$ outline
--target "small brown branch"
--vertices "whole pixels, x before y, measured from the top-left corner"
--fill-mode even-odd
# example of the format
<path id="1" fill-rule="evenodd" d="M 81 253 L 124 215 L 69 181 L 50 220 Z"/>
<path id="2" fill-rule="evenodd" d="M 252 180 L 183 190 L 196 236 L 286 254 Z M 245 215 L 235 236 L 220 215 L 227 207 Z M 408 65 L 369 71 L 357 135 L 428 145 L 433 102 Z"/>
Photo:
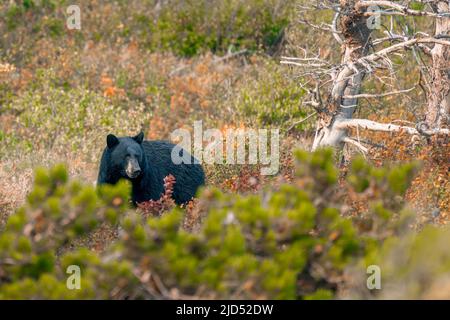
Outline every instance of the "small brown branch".
<path id="1" fill-rule="evenodd" d="M 302 24 L 308 25 L 309 26 L 315 29 L 321 30 L 323 31 L 335 33 L 339 34 L 340 32 L 336 30 L 335 32 L 332 27 L 332 26 L 322 23 L 321 25 L 316 25 L 312 23 L 305 19 L 301 19 L 298 21 Z"/>
<path id="2" fill-rule="evenodd" d="M 213 62 L 216 63 L 223 62 L 245 54 L 249 52 L 248 51 L 247 49 L 245 49 L 235 52 L 228 52 L 225 56 L 216 58 Z"/>
<path id="3" fill-rule="evenodd" d="M 290 131 L 298 125 L 304 122 L 305 122 L 317 114 L 317 112 L 313 112 L 313 113 L 309 115 L 306 117 L 305 118 L 293 123 L 287 130 L 288 133 Z"/>

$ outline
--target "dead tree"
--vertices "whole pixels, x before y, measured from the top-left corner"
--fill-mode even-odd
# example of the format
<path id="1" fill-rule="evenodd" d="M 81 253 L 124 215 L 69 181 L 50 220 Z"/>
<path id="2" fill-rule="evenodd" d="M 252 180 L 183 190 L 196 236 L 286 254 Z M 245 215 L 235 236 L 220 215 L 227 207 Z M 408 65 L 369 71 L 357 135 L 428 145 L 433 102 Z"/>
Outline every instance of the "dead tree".
<path id="1" fill-rule="evenodd" d="M 432 84 L 428 91 L 428 108 L 426 118 L 426 123 L 429 128 L 437 129 L 449 123 L 450 105 L 450 46 L 438 43 L 429 51 L 432 61 L 432 66 L 430 71 L 431 77 L 430 82 Z M 450 39 L 450 16 L 445 17 L 436 18 L 435 37 L 445 39 Z M 434 11 L 439 14 L 450 13 L 450 1 L 438 1 L 431 4 Z"/>
<path id="2" fill-rule="evenodd" d="M 308 83 L 315 82 L 314 87 L 309 88 L 310 100 L 304 103 L 314 106 L 318 117 L 317 128 L 312 149 L 324 146 L 340 147 L 345 143 L 350 143 L 366 153 L 367 149 L 359 140 L 348 136 L 348 129 L 353 128 L 364 130 L 384 131 L 389 132 L 402 131 L 415 135 L 450 134 L 448 127 L 450 106 L 450 24 L 449 1 L 413 1 L 424 5 L 421 10 L 412 9 L 410 5 L 412 1 L 378 1 L 348 0 L 332 1 L 322 0 L 303 8 L 305 10 L 331 10 L 335 12 L 333 20 L 329 24 L 315 25 L 304 19 L 301 21 L 315 28 L 331 32 L 342 48 L 342 59 L 340 65 L 334 65 L 317 57 L 308 56 L 305 52 L 305 57 L 283 57 L 281 63 L 301 68 L 303 77 L 309 78 Z M 364 119 L 353 119 L 360 98 L 377 98 L 397 94 L 406 94 L 416 88 L 373 94 L 361 93 L 361 85 L 368 74 L 375 76 L 375 70 L 393 70 L 393 63 L 389 57 L 405 50 L 415 50 L 431 57 L 431 65 L 421 67 L 428 72 L 424 74 L 427 93 L 427 105 L 425 121 L 413 127 L 396 125 L 392 123 L 380 123 Z M 373 30 L 377 24 L 373 22 L 387 16 L 388 21 L 395 16 L 427 17 L 435 20 L 435 32 L 431 36 L 422 31 L 412 34 L 403 31 L 397 32 L 393 27 L 387 28 L 382 37 L 375 37 Z"/>

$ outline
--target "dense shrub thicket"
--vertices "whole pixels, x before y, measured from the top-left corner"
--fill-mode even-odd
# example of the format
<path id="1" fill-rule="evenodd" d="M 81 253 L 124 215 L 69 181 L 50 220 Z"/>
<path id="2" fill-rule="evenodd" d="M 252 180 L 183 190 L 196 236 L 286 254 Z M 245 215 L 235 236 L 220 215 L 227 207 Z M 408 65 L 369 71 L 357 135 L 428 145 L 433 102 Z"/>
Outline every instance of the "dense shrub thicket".
<path id="1" fill-rule="evenodd" d="M 96 189 L 76 181 L 69 181 L 65 167 L 58 165 L 49 170 L 41 169 L 36 171 L 34 187 L 27 199 L 27 203 L 11 216 L 0 234 L 0 298 L 165 298 L 196 297 L 217 298 L 268 298 L 283 299 L 333 298 L 345 293 L 351 295 L 371 294 L 365 288 L 365 279 L 355 285 L 348 279 L 358 279 L 365 275 L 365 268 L 368 263 L 380 265 L 386 285 L 393 287 L 401 282 L 405 289 L 402 297 L 416 297 L 424 292 L 418 289 L 429 288 L 424 281 L 432 281 L 447 274 L 450 263 L 445 244 L 449 236 L 448 229 L 428 228 L 418 235 L 409 234 L 410 214 L 400 199 L 417 166 L 413 164 L 375 169 L 360 158 L 354 162 L 345 180 L 339 183 L 338 171 L 333 164 L 333 155 L 329 149 L 310 154 L 302 151 L 296 152 L 297 170 L 295 183 L 251 196 L 231 196 L 214 189 L 204 190 L 194 210 L 175 208 L 159 217 L 144 218 L 140 211 L 131 210 L 128 201 L 129 186 L 125 183 Z M 118 234 L 105 251 L 95 252 L 72 244 L 79 238 L 88 238 L 102 223 L 118 230 Z M 342 187 L 357 193 L 377 193 L 364 215 L 353 219 L 342 199 Z M 66 286 L 68 265 L 78 265 L 81 269 L 81 290 L 69 290 Z M 197 221 L 193 228 L 185 229 L 186 221 L 195 215 Z M 413 264 L 403 272 L 399 262 Z M 431 247 L 433 254 L 421 259 Z M 349 266 L 353 266 L 353 272 L 345 274 Z M 380 294 L 393 294 L 387 289 Z"/>

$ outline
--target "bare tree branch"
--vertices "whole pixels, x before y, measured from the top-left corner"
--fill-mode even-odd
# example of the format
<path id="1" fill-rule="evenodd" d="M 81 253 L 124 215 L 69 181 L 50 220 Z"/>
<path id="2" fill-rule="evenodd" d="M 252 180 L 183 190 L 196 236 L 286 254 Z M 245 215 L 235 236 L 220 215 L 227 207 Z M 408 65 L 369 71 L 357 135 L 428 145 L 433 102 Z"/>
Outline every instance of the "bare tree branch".
<path id="1" fill-rule="evenodd" d="M 365 119 L 352 119 L 340 121 L 336 123 L 336 127 L 340 129 L 356 128 L 360 128 L 373 131 L 392 132 L 405 132 L 412 135 L 419 135 L 423 134 L 430 135 L 440 135 L 438 134 L 446 135 L 450 135 L 450 129 L 438 129 L 422 130 L 420 131 L 415 128 L 404 126 L 396 125 L 388 123 L 389 124 L 380 123 L 373 121 Z"/>
<path id="2" fill-rule="evenodd" d="M 355 146 L 356 147 L 365 154 L 368 152 L 368 148 L 367 148 L 357 141 L 352 139 L 348 137 L 344 137 L 342 141 L 346 143 L 349 143 Z"/>
<path id="3" fill-rule="evenodd" d="M 387 7 L 396 11 L 384 11 L 380 14 L 386 15 L 391 15 L 412 16 L 425 16 L 439 18 L 446 17 L 450 17 L 450 13 L 435 13 L 427 11 L 423 11 L 415 10 L 408 8 L 408 7 L 392 1 L 359 1 L 356 5 L 356 9 L 359 10 L 372 6 Z M 364 15 L 369 16 L 379 14 L 381 12 L 365 12 Z"/>
<path id="4" fill-rule="evenodd" d="M 343 96 L 343 98 L 350 99 L 370 98 L 380 98 L 393 95 L 402 94 L 407 93 L 412 91 L 417 87 L 411 87 L 413 88 L 402 90 L 394 91 L 385 93 L 375 94 L 361 94 L 350 96 Z"/>

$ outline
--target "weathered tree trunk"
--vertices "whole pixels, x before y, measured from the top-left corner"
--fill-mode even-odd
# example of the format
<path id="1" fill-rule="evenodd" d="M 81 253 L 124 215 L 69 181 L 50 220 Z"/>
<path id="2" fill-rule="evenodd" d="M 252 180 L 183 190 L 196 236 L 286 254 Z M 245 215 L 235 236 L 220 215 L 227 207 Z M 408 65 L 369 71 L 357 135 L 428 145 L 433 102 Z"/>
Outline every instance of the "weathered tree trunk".
<path id="1" fill-rule="evenodd" d="M 312 149 L 315 150 L 319 147 L 328 145 L 335 146 L 339 145 L 346 136 L 346 129 L 339 128 L 339 122 L 351 119 L 355 110 L 357 103 L 357 98 L 344 98 L 344 96 L 352 96 L 356 95 L 360 92 L 361 84 L 365 74 L 362 67 L 359 68 L 355 63 L 358 59 L 366 55 L 369 49 L 369 42 L 370 30 L 367 24 L 367 20 L 362 11 L 358 11 L 355 7 L 359 0 L 340 0 L 340 29 L 344 37 L 343 50 L 343 67 L 338 74 L 333 84 L 332 92 L 320 114 L 316 136 L 314 140 Z M 355 74 L 355 68 L 359 71 Z"/>
<path id="2" fill-rule="evenodd" d="M 431 51 L 432 63 L 431 78 L 431 82 L 428 95 L 428 106 L 425 121 L 430 129 L 439 128 L 449 123 L 450 103 L 450 47 L 436 43 Z M 450 18 L 446 17 L 436 19 L 435 36 L 437 37 L 445 35 L 450 37 Z M 448 1 L 440 1 L 432 5 L 435 12 L 439 13 L 450 12 L 450 6 Z"/>

